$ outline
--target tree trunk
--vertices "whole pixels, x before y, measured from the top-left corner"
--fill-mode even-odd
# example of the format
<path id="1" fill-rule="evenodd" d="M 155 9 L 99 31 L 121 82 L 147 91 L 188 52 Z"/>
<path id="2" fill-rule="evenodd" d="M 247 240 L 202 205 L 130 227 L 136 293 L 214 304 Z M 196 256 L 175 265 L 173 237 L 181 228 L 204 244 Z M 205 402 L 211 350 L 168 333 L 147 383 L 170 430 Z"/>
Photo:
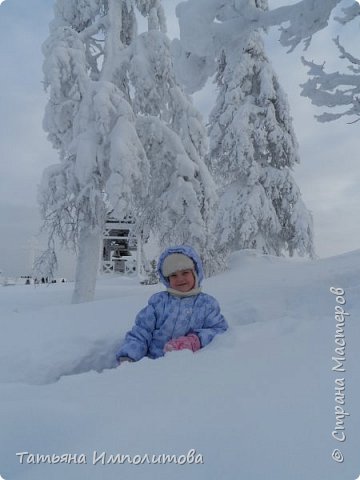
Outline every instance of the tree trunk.
<path id="1" fill-rule="evenodd" d="M 93 300 L 95 292 L 96 280 L 98 272 L 102 237 L 102 229 L 98 228 L 93 229 L 87 226 L 82 226 L 79 237 L 79 251 L 77 259 L 75 282 L 75 286 L 72 299 L 73 304 L 91 301 Z"/>

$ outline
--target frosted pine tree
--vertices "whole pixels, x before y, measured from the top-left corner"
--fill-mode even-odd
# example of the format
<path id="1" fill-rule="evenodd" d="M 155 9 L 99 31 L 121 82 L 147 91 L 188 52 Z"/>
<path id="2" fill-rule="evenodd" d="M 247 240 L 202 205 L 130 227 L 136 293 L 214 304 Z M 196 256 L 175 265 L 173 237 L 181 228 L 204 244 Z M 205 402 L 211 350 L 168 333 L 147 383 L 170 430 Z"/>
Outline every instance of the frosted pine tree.
<path id="1" fill-rule="evenodd" d="M 135 114 L 138 116 L 137 129 L 151 166 L 151 182 L 148 202 L 140 221 L 141 230 L 155 232 L 162 248 L 170 244 L 189 243 L 199 250 L 203 258 L 207 274 L 216 269 L 213 247 L 212 222 L 216 200 L 215 187 L 204 160 L 207 150 L 207 140 L 201 117 L 176 81 L 170 51 L 170 42 L 166 35 L 165 17 L 160 0 L 138 0 L 137 4 L 141 12 L 148 20 L 148 31 L 141 34 L 134 40 L 130 49 L 129 64 L 130 89 L 133 93 L 132 103 Z"/>
<path id="2" fill-rule="evenodd" d="M 287 252 L 292 256 L 296 250 L 300 255 L 313 255 L 312 217 L 302 202 L 301 195 L 291 173 L 293 166 L 299 162 L 298 147 L 293 129 L 287 101 L 271 65 L 264 51 L 264 46 L 260 33 L 255 31 L 249 35 L 244 53 L 234 49 L 223 51 L 219 59 L 216 79 L 219 89 L 216 105 L 210 116 L 210 147 L 209 164 L 218 185 L 221 197 L 218 218 L 217 235 L 221 250 L 225 252 L 246 248 L 257 249 L 263 252 L 278 255 Z M 264 4 L 257 3 L 257 7 L 264 8 Z"/>
<path id="3" fill-rule="evenodd" d="M 50 36 L 43 46 L 45 85 L 50 94 L 43 125 L 50 140 L 59 153 L 60 163 L 48 168 L 44 173 L 39 198 L 45 228 L 49 235 L 49 248 L 42 258 L 50 271 L 54 269 L 56 262 L 54 243 L 57 236 L 65 246 L 73 246 L 77 251 L 77 264 L 73 302 L 92 300 L 94 293 L 105 214 L 105 192 L 113 205 L 125 215 L 132 212 L 143 203 L 147 193 L 149 168 L 145 152 L 138 137 L 135 126 L 135 117 L 130 104 L 126 85 L 125 54 L 126 48 L 136 33 L 135 15 L 131 2 L 124 0 L 57 0 L 55 7 L 55 18 L 50 27 Z"/>

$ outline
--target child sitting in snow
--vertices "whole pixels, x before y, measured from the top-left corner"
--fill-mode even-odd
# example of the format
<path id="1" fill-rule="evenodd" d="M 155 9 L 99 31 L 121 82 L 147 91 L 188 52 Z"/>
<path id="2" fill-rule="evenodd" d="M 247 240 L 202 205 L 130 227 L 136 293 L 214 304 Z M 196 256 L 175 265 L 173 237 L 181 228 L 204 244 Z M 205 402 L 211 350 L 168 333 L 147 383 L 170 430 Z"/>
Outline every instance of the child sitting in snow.
<path id="1" fill-rule="evenodd" d="M 146 307 L 140 311 L 136 318 L 134 327 L 126 335 L 125 340 L 116 356 L 118 362 L 131 361 L 137 361 L 146 356 L 154 359 L 162 356 L 167 352 L 177 350 L 188 349 L 194 352 L 210 343 L 215 335 L 227 331 L 228 325 L 221 313 L 218 302 L 211 296 L 201 292 L 200 285 L 204 275 L 201 261 L 198 255 L 191 247 L 185 246 L 168 248 L 160 257 L 158 264 L 158 273 L 163 284 L 167 287 L 167 291 L 163 291 L 152 295 Z"/>

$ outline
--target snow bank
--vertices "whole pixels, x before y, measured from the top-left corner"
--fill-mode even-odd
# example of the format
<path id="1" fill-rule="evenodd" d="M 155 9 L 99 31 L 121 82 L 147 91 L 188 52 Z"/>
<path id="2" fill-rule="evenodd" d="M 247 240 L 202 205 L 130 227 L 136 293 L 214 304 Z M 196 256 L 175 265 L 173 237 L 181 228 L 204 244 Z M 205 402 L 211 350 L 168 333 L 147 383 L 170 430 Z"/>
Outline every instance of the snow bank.
<path id="1" fill-rule="evenodd" d="M 194 354 L 188 351 L 172 352 L 158 360 L 147 359 L 113 369 L 113 354 L 137 312 L 160 286 L 138 286 L 133 279 L 102 279 L 99 283 L 96 302 L 70 306 L 71 284 L 57 285 L 36 289 L 32 287 L 0 288 L 1 337 L 0 342 L 0 425 L 0 474 L 6 479 L 111 479 L 238 479 L 257 480 L 268 478 L 283 480 L 354 479 L 360 472 L 358 449 L 360 442 L 360 389 L 358 377 L 360 329 L 358 319 L 360 310 L 359 251 L 314 262 L 276 258 L 245 251 L 233 254 L 230 271 L 206 280 L 204 290 L 217 297 L 231 328 L 206 348 Z M 346 309 L 351 315 L 346 320 L 346 372 L 332 372 L 336 323 L 334 316 L 336 297 L 328 291 L 331 285 L 345 289 Z M 202 464 L 102 464 L 101 460 L 93 465 L 93 456 L 108 461 L 111 455 L 186 455 L 192 448 L 203 459 Z M 345 418 L 346 442 L 340 443 L 330 435 L 335 427 L 334 380 L 344 376 L 346 383 L 345 409 L 351 414 Z M 27 463 L 31 455 L 17 456 L 21 451 L 31 454 L 82 455 L 88 463 Z M 343 452 L 344 463 L 336 463 L 330 456 L 336 447 Z"/>

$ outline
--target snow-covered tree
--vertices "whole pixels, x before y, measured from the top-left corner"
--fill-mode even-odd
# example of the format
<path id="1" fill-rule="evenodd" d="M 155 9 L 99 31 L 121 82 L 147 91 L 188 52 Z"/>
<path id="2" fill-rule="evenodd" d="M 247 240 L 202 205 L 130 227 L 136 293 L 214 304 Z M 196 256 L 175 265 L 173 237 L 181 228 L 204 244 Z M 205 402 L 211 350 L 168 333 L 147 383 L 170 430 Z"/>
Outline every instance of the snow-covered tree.
<path id="1" fill-rule="evenodd" d="M 275 73 L 265 53 L 260 32 L 253 31 L 249 36 L 244 52 L 234 48 L 223 50 L 218 60 L 218 71 L 216 79 L 219 91 L 217 102 L 210 116 L 210 148 L 209 163 L 220 190 L 221 197 L 217 229 L 220 248 L 226 252 L 244 248 L 254 248 L 267 253 L 278 255 L 287 252 L 292 256 L 296 250 L 300 255 L 308 254 L 313 255 L 312 217 L 302 202 L 299 189 L 296 185 L 291 173 L 293 166 L 299 162 L 298 147 L 289 112 L 289 105 Z M 265 2 L 256 1 L 257 8 L 266 8 Z"/>
<path id="2" fill-rule="evenodd" d="M 39 198 L 45 228 L 49 235 L 49 248 L 45 256 L 51 270 L 57 260 L 54 250 L 54 240 L 57 236 L 65 246 L 73 246 L 78 252 L 73 302 L 92 300 L 94 293 L 102 235 L 106 211 L 104 193 L 108 194 L 112 204 L 121 209 L 123 214 L 132 213 L 145 199 L 148 187 L 149 169 L 146 155 L 136 132 L 134 116 L 126 89 L 123 52 L 135 34 L 135 15 L 131 2 L 124 0 L 57 0 L 55 7 L 55 18 L 50 27 L 50 36 L 43 46 L 45 86 L 49 91 L 49 99 L 44 120 L 44 127 L 53 146 L 59 151 L 60 163 L 47 169 L 44 173 Z"/>
<path id="3" fill-rule="evenodd" d="M 332 108 L 340 107 L 341 111 L 337 113 L 327 112 L 315 117 L 322 122 L 332 121 L 345 116 L 350 117 L 355 122 L 359 121 L 360 113 L 360 103 L 359 99 L 360 91 L 360 59 L 351 54 L 342 46 L 338 37 L 333 40 L 340 53 L 340 58 L 348 62 L 348 69 L 347 73 L 342 73 L 338 72 L 328 73 L 324 70 L 325 63 L 321 65 L 308 61 L 303 58 L 303 63 L 310 68 L 308 73 L 311 78 L 302 86 L 302 95 L 310 98 L 314 105 L 323 107 Z M 360 6 L 358 2 L 353 5 L 343 9 L 344 16 L 336 19 L 344 25 L 360 16 Z"/>
<path id="4" fill-rule="evenodd" d="M 129 49 L 129 77 L 133 108 L 137 118 L 137 131 L 151 166 L 151 176 L 149 198 L 137 225 L 144 232 L 152 231 L 157 237 L 162 248 L 170 244 L 187 243 L 192 245 L 200 251 L 208 273 L 216 269 L 213 251 L 212 223 L 216 201 L 215 187 L 204 161 L 207 150 L 207 136 L 201 117 L 176 81 L 170 51 L 170 42 L 166 34 L 165 17 L 160 0 L 142 0 L 137 2 L 140 11 L 148 20 L 148 31 L 143 33 L 136 38 Z"/>
<path id="5" fill-rule="evenodd" d="M 55 238 L 59 237 L 64 246 L 73 246 L 77 251 L 77 263 L 74 302 L 89 300 L 93 297 L 103 228 L 106 212 L 105 199 L 110 202 L 114 213 L 120 217 L 130 214 L 137 220 L 137 229 L 146 235 L 149 230 L 155 231 L 162 246 L 169 243 L 192 243 L 212 265 L 211 220 L 216 198 L 214 185 L 203 160 L 206 150 L 206 136 L 200 117 L 175 80 L 170 55 L 170 45 L 165 33 L 165 18 L 160 0 L 57 0 L 55 7 L 55 18 L 50 27 L 50 35 L 43 48 L 45 83 L 50 95 L 43 125 L 50 140 L 59 151 L 60 163 L 47 169 L 44 174 L 39 197 L 45 227 L 49 235 L 49 248 L 41 258 L 42 265 L 52 273 L 56 265 Z M 137 36 L 136 7 L 148 18 L 149 26 L 148 32 Z"/>

